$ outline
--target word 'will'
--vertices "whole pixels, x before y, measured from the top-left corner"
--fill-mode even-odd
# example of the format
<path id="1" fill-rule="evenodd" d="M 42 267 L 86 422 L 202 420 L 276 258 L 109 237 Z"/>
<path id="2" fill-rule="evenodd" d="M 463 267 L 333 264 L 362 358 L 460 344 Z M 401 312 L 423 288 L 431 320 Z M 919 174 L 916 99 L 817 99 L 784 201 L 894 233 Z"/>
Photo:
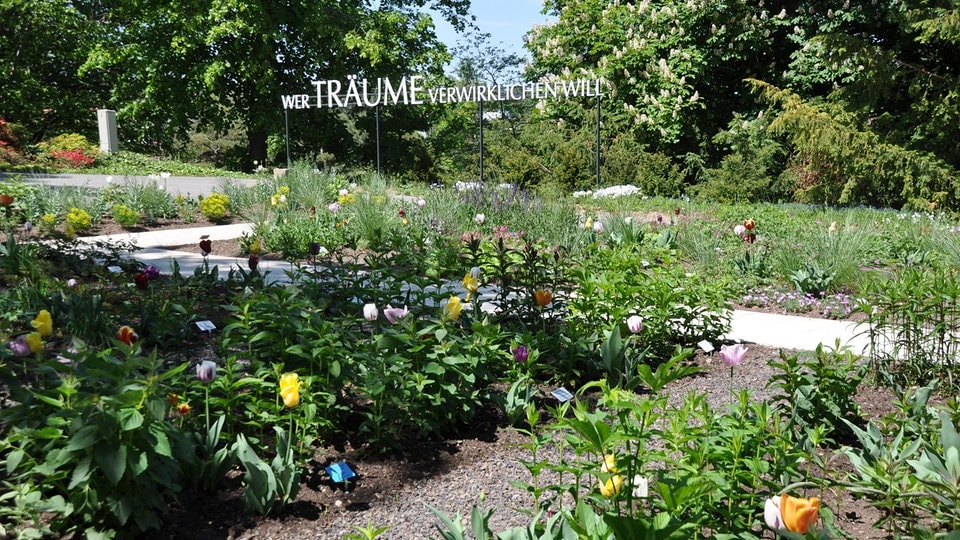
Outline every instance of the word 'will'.
<path id="1" fill-rule="evenodd" d="M 338 107 L 371 107 L 402 104 L 407 105 L 491 101 L 507 101 L 514 100 L 586 97 L 600 95 L 600 80 L 584 79 L 565 81 L 449 87 L 424 87 L 422 76 L 402 77 L 398 83 L 391 82 L 391 78 L 361 79 L 356 76 L 349 76 L 346 82 L 335 80 L 312 81 L 316 94 L 294 94 L 280 96 L 284 109 L 333 108 Z"/>

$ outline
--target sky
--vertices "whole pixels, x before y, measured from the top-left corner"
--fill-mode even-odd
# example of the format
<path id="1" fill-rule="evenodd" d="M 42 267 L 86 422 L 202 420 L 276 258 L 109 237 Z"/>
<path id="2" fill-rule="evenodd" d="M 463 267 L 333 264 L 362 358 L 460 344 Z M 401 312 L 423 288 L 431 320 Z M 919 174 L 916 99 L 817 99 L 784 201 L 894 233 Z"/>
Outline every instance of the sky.
<path id="1" fill-rule="evenodd" d="M 500 46 L 506 51 L 529 57 L 523 46 L 523 35 L 532 28 L 534 24 L 543 24 L 551 19 L 539 13 L 542 8 L 542 0 L 471 0 L 470 12 L 477 17 L 475 23 L 481 33 L 488 33 L 492 36 L 491 45 Z M 450 25 L 439 16 L 434 15 L 438 39 L 451 47 L 464 37 L 457 34 Z"/>

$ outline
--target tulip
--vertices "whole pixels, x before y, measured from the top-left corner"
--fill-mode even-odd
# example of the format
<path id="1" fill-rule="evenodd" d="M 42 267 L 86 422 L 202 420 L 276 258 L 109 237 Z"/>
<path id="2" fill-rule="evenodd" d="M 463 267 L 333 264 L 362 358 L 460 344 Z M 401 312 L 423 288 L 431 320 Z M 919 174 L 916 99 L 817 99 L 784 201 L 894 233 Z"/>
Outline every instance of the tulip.
<path id="1" fill-rule="evenodd" d="M 807 498 L 792 497 L 787 494 L 772 497 L 765 502 L 764 515 L 765 522 L 771 529 L 786 529 L 791 532 L 806 534 L 811 526 L 815 524 L 819 516 L 819 499 L 815 497 Z"/>
<path id="2" fill-rule="evenodd" d="M 259 259 L 258 255 L 251 253 L 248 258 L 248 267 L 251 271 L 255 271 L 258 267 L 260 259 Z"/>
<path id="3" fill-rule="evenodd" d="M 418 207 L 421 208 L 425 207 L 426 203 L 426 201 L 425 200 L 421 198 L 422 199 L 418 199 L 417 204 Z"/>
<path id="4" fill-rule="evenodd" d="M 405 211 L 401 208 L 398 212 L 398 216 L 401 218 L 405 218 L 406 216 L 406 215 Z"/>
<path id="5" fill-rule="evenodd" d="M 627 326 L 630 332 L 634 334 L 637 334 L 641 332 L 643 324 L 642 323 L 642 318 L 638 315 L 633 315 L 628 317 L 626 321 Z"/>
<path id="6" fill-rule="evenodd" d="M 177 404 L 177 409 L 178 413 L 182 416 L 187 415 L 191 410 L 191 406 L 187 403 L 182 403 L 178 405 Z"/>
<path id="7" fill-rule="evenodd" d="M 160 278 L 160 270 L 157 266 L 153 265 L 149 265 L 144 268 L 143 272 L 150 280 L 154 280 Z"/>
<path id="8" fill-rule="evenodd" d="M 26 335 L 21 335 L 8 342 L 7 347 L 15 356 L 22 357 L 29 355 L 33 352 L 29 343 L 28 343 Z"/>
<path id="9" fill-rule="evenodd" d="M 405 305 L 403 308 L 395 308 L 389 305 L 384 309 L 383 313 L 386 319 L 392 324 L 396 324 L 410 313 L 408 309 Z"/>
<path id="10" fill-rule="evenodd" d="M 730 346 L 724 345 L 722 346 L 719 354 L 721 359 L 725 365 L 732 368 L 736 366 L 742 365 L 743 362 L 749 349 L 740 344 L 735 344 Z"/>
<path id="11" fill-rule="evenodd" d="M 78 284 L 77 280 L 73 278 L 71 278 L 67 280 L 66 284 L 68 288 L 76 288 Z"/>
<path id="12" fill-rule="evenodd" d="M 461 300 L 458 296 L 452 296 L 448 301 L 444 308 L 444 315 L 454 321 L 458 320 L 463 307 L 463 304 Z"/>
<path id="13" fill-rule="evenodd" d="M 368 303 L 363 306 L 363 315 L 366 321 L 375 321 L 378 317 L 378 309 L 374 303 Z"/>
<path id="14" fill-rule="evenodd" d="M 207 239 L 202 239 L 199 243 L 199 247 L 203 256 L 206 256 L 210 254 L 212 250 L 212 244 L 211 240 Z"/>
<path id="15" fill-rule="evenodd" d="M 745 235 L 746 229 L 742 224 L 738 224 L 734 227 L 733 231 L 736 235 L 741 236 Z"/>
<path id="16" fill-rule="evenodd" d="M 607 480 L 600 488 L 601 495 L 605 497 L 612 497 L 617 494 L 618 494 L 623 482 L 623 477 L 620 475 L 614 475 Z"/>
<path id="17" fill-rule="evenodd" d="M 468 291 L 467 298 L 468 302 L 471 297 L 474 294 L 478 291 L 479 285 L 479 278 L 474 276 L 472 271 L 469 273 L 465 274 L 462 283 L 463 287 Z M 477 273 L 479 274 L 479 269 Z"/>
<path id="18" fill-rule="evenodd" d="M 24 339 L 31 353 L 35 353 L 40 351 L 43 347 L 43 342 L 41 334 L 37 332 L 33 332 L 26 335 Z"/>
<path id="19" fill-rule="evenodd" d="M 485 214 L 481 213 L 477 213 L 475 216 L 474 220 L 476 224 L 481 225 L 484 223 L 485 219 Z"/>
<path id="20" fill-rule="evenodd" d="M 744 220 L 743 225 L 747 231 L 751 231 L 755 228 L 755 224 L 754 220 L 750 219 L 746 219 L 748 220 Z"/>
<path id="21" fill-rule="evenodd" d="M 593 231 L 598 234 L 602 233 L 604 229 L 603 224 L 602 222 L 598 220 L 598 221 L 594 222 L 593 225 Z"/>
<path id="22" fill-rule="evenodd" d="M 124 325 L 119 328 L 117 335 L 117 339 L 127 345 L 131 345 L 137 341 L 139 337 L 132 327 Z"/>
<path id="23" fill-rule="evenodd" d="M 313 256 L 318 256 L 321 252 L 322 246 L 317 242 L 311 242 L 309 247 L 310 253 Z"/>
<path id="24" fill-rule="evenodd" d="M 7 194 L 0 194 L 0 206 L 8 207 L 12 205 L 14 201 L 14 196 Z"/>
<path id="25" fill-rule="evenodd" d="M 524 363 L 527 361 L 529 352 L 527 347 L 524 345 L 519 345 L 514 348 L 512 352 L 515 361 L 519 363 Z"/>
<path id="26" fill-rule="evenodd" d="M 209 360 L 205 360 L 196 365 L 196 373 L 197 377 L 202 383 L 211 383 L 215 378 L 217 370 L 217 364 L 214 362 Z"/>
<path id="27" fill-rule="evenodd" d="M 588 217 L 584 224 L 584 228 L 587 229 L 592 229 L 593 227 L 593 219 Z"/>
<path id="28" fill-rule="evenodd" d="M 765 500 L 764 513 L 764 520 L 768 527 L 775 530 L 783 528 L 783 521 L 781 515 L 780 508 L 781 496 L 774 496 Z"/>
<path id="29" fill-rule="evenodd" d="M 536 303 L 541 307 L 545 307 L 551 303 L 552 299 L 552 292 L 545 290 L 538 290 L 534 292 L 534 298 Z"/>
<path id="30" fill-rule="evenodd" d="M 144 272 L 137 272 L 134 276 L 134 280 L 137 288 L 142 289 L 146 289 L 149 284 L 149 279 L 148 275 Z"/>
<path id="31" fill-rule="evenodd" d="M 282 375 L 279 382 L 280 390 L 280 395 L 285 406 L 289 408 L 296 407 L 300 402 L 299 390 L 302 384 L 298 379 L 297 373 L 287 373 Z"/>
<path id="32" fill-rule="evenodd" d="M 334 202 L 328 205 L 328 210 L 332 213 L 336 213 L 340 210 L 340 206 L 338 202 Z"/>
<path id="33" fill-rule="evenodd" d="M 601 468 L 601 472 L 613 475 L 600 486 L 601 495 L 605 497 L 611 497 L 618 494 L 623 482 L 623 477 L 618 474 L 613 474 L 618 472 L 615 462 L 615 456 L 612 454 L 605 454 Z"/>
<path id="34" fill-rule="evenodd" d="M 48 337 L 52 335 L 53 331 L 52 315 L 45 309 L 39 311 L 35 319 L 31 323 L 41 337 Z"/>

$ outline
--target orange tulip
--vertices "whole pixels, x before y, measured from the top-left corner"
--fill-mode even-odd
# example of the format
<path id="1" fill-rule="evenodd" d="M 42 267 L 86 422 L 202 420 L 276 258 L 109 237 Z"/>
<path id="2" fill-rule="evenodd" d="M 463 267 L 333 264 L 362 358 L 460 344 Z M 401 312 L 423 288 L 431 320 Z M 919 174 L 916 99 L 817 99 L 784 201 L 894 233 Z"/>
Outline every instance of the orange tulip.
<path id="1" fill-rule="evenodd" d="M 819 516 L 819 499 L 815 497 L 807 498 L 792 497 L 786 494 L 781 495 L 780 507 L 783 519 L 783 524 L 789 531 L 803 534 L 807 533 L 811 525 L 815 524 Z"/>
<path id="2" fill-rule="evenodd" d="M 125 325 L 119 328 L 117 336 L 117 339 L 127 345 L 131 345 L 139 339 L 138 335 L 132 327 Z"/>
<path id="3" fill-rule="evenodd" d="M 748 220 L 744 220 L 743 225 L 747 231 L 752 231 L 755 227 L 755 221 L 751 219 L 746 219 Z"/>
<path id="4" fill-rule="evenodd" d="M 545 307 L 552 302 L 552 292 L 544 290 L 534 291 L 534 298 L 537 304 L 541 307 Z"/>

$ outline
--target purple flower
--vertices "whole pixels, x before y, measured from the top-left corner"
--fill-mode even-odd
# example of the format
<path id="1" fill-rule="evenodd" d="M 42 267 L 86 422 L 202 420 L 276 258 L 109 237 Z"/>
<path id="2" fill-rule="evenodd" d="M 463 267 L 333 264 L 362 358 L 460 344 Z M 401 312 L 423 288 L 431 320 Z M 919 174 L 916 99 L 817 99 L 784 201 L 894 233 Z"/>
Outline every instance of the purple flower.
<path id="1" fill-rule="evenodd" d="M 396 308 L 389 305 L 383 310 L 384 317 L 392 324 L 396 324 L 410 313 L 408 309 L 405 305 L 403 308 Z"/>
<path id="2" fill-rule="evenodd" d="M 143 271 L 150 280 L 154 280 L 160 277 L 160 270 L 157 266 L 153 265 L 148 265 Z"/>
<path id="3" fill-rule="evenodd" d="M 216 363 L 212 361 L 206 360 L 199 363 L 196 368 L 197 379 L 204 383 L 209 383 L 213 381 L 216 375 L 217 367 Z"/>
<path id="4" fill-rule="evenodd" d="M 740 365 L 744 362 L 748 349 L 741 344 L 736 344 L 732 345 L 722 345 L 720 352 L 720 357 L 724 364 L 731 368 Z"/>
<path id="5" fill-rule="evenodd" d="M 518 345 L 512 351 L 515 361 L 519 363 L 524 363 L 527 361 L 529 352 L 527 347 L 524 345 Z"/>
<path id="6" fill-rule="evenodd" d="M 31 351 L 30 347 L 26 340 L 26 334 L 18 336 L 12 340 L 7 344 L 8 349 L 10 349 L 15 356 L 22 357 L 30 355 Z"/>
<path id="7" fill-rule="evenodd" d="M 76 288 L 78 285 L 77 279 L 71 278 L 67 280 L 66 284 L 68 288 Z"/>

